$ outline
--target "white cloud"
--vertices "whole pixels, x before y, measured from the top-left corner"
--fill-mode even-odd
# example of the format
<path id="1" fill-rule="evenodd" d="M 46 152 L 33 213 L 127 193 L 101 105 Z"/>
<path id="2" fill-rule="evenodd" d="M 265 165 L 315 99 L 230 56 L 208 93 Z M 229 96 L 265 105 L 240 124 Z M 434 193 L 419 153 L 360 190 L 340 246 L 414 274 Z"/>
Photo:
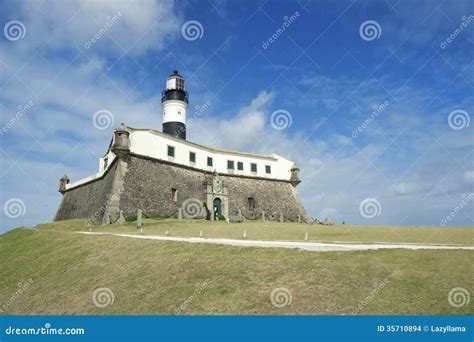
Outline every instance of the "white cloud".
<path id="1" fill-rule="evenodd" d="M 472 171 L 466 171 L 463 176 L 464 176 L 464 179 L 469 182 L 474 182 L 474 170 L 470 170 Z"/>
<path id="2" fill-rule="evenodd" d="M 351 138 L 345 136 L 340 134 L 336 134 L 332 135 L 332 140 L 338 145 L 345 145 L 350 143 L 351 142 Z"/>
<path id="3" fill-rule="evenodd" d="M 29 51 L 42 47 L 46 44 L 45 49 L 58 51 L 78 47 L 85 51 L 85 44 L 96 36 L 96 41 L 86 53 L 100 53 L 120 55 L 127 49 L 130 55 L 140 55 L 149 50 L 160 50 L 167 39 L 177 35 L 179 31 L 179 20 L 174 13 L 172 0 L 148 1 L 129 1 L 121 0 L 111 1 L 101 0 L 89 1 L 71 0 L 65 1 L 53 0 L 44 2 L 32 1 L 23 1 L 12 3 L 15 7 L 13 12 L 21 19 L 27 29 L 27 34 L 21 46 L 24 50 Z"/>
<path id="4" fill-rule="evenodd" d="M 403 195 L 414 193 L 420 190 L 420 186 L 415 183 L 406 182 L 402 182 L 393 185 L 393 188 L 396 194 Z"/>

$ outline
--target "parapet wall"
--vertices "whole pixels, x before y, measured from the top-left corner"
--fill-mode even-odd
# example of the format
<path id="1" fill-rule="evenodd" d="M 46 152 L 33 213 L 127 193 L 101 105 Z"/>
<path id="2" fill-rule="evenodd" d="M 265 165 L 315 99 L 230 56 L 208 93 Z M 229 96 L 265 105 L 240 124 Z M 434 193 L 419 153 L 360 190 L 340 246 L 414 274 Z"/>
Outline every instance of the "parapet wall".
<path id="1" fill-rule="evenodd" d="M 89 219 L 95 217 L 101 220 L 103 215 L 108 197 L 112 188 L 112 184 L 117 166 L 117 162 L 114 162 L 103 176 L 92 181 L 66 191 L 63 196 L 61 203 L 55 217 L 55 221 L 80 218 Z"/>

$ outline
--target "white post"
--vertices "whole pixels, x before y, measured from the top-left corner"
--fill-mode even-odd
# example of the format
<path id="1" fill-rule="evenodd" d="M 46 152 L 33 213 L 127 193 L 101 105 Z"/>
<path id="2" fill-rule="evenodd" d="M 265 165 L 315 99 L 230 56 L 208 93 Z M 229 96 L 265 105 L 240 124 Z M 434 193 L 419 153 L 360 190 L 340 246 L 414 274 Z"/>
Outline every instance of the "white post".
<path id="1" fill-rule="evenodd" d="M 244 229 L 243 235 L 243 239 L 246 239 L 247 235 L 247 231 L 245 230 Z"/>
<path id="2" fill-rule="evenodd" d="M 307 231 L 305 234 L 305 241 L 308 241 L 309 235 Z"/>
<path id="3" fill-rule="evenodd" d="M 139 209 L 137 211 L 137 228 L 143 227 L 142 226 L 142 211 L 143 210 Z"/>
<path id="4" fill-rule="evenodd" d="M 201 229 L 200 234 L 199 236 L 202 237 L 203 235 L 203 229 L 202 231 Z"/>

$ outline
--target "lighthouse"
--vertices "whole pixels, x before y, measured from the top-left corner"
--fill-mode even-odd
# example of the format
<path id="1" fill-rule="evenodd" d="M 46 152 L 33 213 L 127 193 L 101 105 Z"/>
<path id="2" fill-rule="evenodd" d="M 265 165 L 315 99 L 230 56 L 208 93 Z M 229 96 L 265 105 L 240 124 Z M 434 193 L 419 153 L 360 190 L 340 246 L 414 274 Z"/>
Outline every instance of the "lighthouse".
<path id="1" fill-rule="evenodd" d="M 177 70 L 174 70 L 173 74 L 168 77 L 166 83 L 166 88 L 162 94 L 163 122 L 163 132 L 182 139 L 186 140 L 186 115 L 188 104 L 188 95 L 185 89 L 184 82 L 184 78 L 179 74 Z"/>
<path id="2" fill-rule="evenodd" d="M 186 118 L 188 106 L 188 94 L 185 89 L 184 78 L 175 70 L 166 80 L 166 87 L 162 93 L 163 129 L 132 128 L 124 123 L 116 128 L 106 151 L 99 160 L 99 170 L 94 175 L 72 182 L 65 175 L 60 179 L 59 192 L 64 196 L 54 220 L 63 220 L 77 218 L 96 218 L 104 224 L 121 222 L 124 215 L 128 215 L 138 208 L 146 215 L 156 214 L 174 216 L 177 208 L 182 208 L 182 215 L 188 218 L 214 218 L 218 215 L 230 220 L 231 214 L 239 212 L 239 220 L 264 218 L 299 222 L 310 221 L 295 188 L 301 181 L 299 168 L 291 161 L 276 154 L 264 155 L 199 144 L 186 139 Z M 185 210 L 190 204 L 198 210 Z M 202 114 L 203 105 L 198 111 L 190 114 Z M 190 117 L 190 124 L 196 118 Z M 94 198 L 93 206 L 89 198 Z M 96 212 L 97 207 L 104 209 Z M 212 105 L 208 100 L 206 106 Z"/>

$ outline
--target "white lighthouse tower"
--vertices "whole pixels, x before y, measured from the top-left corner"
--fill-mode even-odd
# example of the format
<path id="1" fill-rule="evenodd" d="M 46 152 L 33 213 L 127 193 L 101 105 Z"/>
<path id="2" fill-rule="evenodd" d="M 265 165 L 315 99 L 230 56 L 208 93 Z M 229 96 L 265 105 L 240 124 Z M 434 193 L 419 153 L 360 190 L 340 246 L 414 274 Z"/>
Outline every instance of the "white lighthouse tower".
<path id="1" fill-rule="evenodd" d="M 179 74 L 177 70 L 174 70 L 173 74 L 168 77 L 166 83 L 166 88 L 162 94 L 163 122 L 163 132 L 185 140 L 186 138 L 186 115 L 188 104 L 188 96 L 184 86 L 184 78 Z"/>

